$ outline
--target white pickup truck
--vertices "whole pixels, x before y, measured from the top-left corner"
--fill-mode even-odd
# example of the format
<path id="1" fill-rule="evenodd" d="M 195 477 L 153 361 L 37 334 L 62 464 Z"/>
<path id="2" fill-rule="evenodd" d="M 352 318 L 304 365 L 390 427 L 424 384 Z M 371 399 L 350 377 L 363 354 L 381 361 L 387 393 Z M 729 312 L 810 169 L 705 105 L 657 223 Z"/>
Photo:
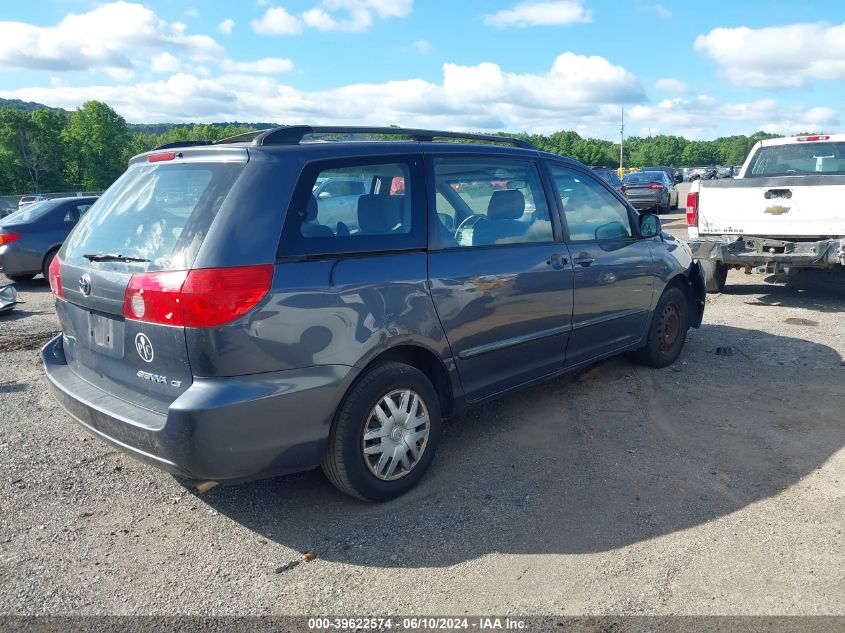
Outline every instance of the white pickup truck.
<path id="1" fill-rule="evenodd" d="M 729 180 L 694 181 L 687 198 L 687 219 L 690 247 L 704 269 L 707 292 L 720 292 L 724 288 L 728 270 L 732 268 L 787 277 L 805 268 L 835 269 L 845 267 L 845 135 L 814 135 L 764 140 L 755 144 L 736 178 Z"/>

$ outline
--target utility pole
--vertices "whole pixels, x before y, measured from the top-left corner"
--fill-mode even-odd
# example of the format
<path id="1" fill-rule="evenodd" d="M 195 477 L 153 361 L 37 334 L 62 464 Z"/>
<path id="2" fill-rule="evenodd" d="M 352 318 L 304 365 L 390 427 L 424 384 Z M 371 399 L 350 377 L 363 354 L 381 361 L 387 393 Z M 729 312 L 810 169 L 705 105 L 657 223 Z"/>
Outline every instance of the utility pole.
<path id="1" fill-rule="evenodd" d="M 620 148 L 619 167 L 620 173 L 623 168 L 623 156 L 624 134 L 624 106 L 622 106 L 621 113 L 620 138 Z"/>

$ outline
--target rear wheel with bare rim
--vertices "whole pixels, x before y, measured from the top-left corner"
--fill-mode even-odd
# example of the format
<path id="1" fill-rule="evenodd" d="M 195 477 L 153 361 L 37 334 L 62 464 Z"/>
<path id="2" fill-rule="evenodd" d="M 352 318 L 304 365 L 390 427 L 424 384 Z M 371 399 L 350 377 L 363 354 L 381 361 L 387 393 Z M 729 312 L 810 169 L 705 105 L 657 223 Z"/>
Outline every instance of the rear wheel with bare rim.
<path id="1" fill-rule="evenodd" d="M 648 366 L 659 368 L 665 367 L 674 363 L 682 351 L 689 326 L 689 303 L 686 294 L 680 287 L 673 285 L 667 287 L 657 304 L 650 323 L 646 342 L 644 346 L 635 352 L 633 356 L 636 361 Z"/>
<path id="2" fill-rule="evenodd" d="M 329 480 L 342 491 L 364 500 L 384 501 L 400 496 L 416 485 L 431 463 L 440 435 L 440 408 L 438 395 L 427 376 L 415 368 L 401 363 L 390 362 L 376 365 L 365 373 L 351 389 L 337 414 L 322 467 Z"/>

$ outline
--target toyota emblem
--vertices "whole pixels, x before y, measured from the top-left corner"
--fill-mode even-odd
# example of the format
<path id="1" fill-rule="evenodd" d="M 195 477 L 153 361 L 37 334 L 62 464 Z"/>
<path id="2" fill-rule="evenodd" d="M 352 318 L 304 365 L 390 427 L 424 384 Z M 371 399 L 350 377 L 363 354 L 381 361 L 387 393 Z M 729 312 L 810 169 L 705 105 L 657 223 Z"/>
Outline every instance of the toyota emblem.
<path id="1" fill-rule="evenodd" d="M 80 291 L 86 296 L 89 296 L 91 292 L 91 278 L 87 273 L 82 275 L 79 279 L 78 283 Z"/>
<path id="2" fill-rule="evenodd" d="M 138 333 L 135 338 L 135 346 L 138 354 L 142 360 L 148 363 L 152 362 L 154 358 L 154 352 L 152 344 L 148 337 L 143 333 Z"/>

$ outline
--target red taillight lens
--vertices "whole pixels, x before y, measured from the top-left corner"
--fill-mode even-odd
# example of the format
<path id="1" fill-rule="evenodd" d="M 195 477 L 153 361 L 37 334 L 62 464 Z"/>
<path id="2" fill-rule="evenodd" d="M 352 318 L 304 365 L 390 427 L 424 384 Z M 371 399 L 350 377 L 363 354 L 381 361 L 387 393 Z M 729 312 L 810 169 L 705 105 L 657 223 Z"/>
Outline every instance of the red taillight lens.
<path id="1" fill-rule="evenodd" d="M 178 154 L 175 152 L 161 152 L 163 153 L 150 154 L 148 157 L 148 162 L 152 163 L 154 162 L 158 162 L 174 160 Z"/>
<path id="2" fill-rule="evenodd" d="M 272 264 L 255 266 L 134 274 L 130 280 L 125 293 L 124 316 L 130 319 L 188 327 L 213 327 L 233 321 L 251 310 L 267 293 L 271 286 L 274 268 Z"/>
<path id="3" fill-rule="evenodd" d="M 14 233 L 10 232 L 8 233 L 0 233 L 0 246 L 14 242 L 20 239 L 20 233 Z"/>
<path id="4" fill-rule="evenodd" d="M 692 192 L 687 194 L 686 211 L 687 226 L 698 226 L 698 204 L 699 192 Z"/>
<path id="5" fill-rule="evenodd" d="M 180 300 L 180 292 L 189 271 L 168 271 L 136 274 L 132 276 L 126 289 L 124 301 L 124 316 L 129 319 L 141 320 L 146 322 L 179 325 L 184 325 Z"/>
<path id="6" fill-rule="evenodd" d="M 828 135 L 812 135 L 810 136 L 797 137 L 797 142 L 804 142 L 808 141 L 810 142 L 821 141 L 825 141 L 829 140 L 830 136 Z"/>
<path id="7" fill-rule="evenodd" d="M 50 287 L 53 294 L 59 298 L 63 298 L 63 291 L 61 277 L 61 270 L 62 262 L 58 255 L 53 257 L 53 258 L 48 269 L 48 275 Z"/>
<path id="8" fill-rule="evenodd" d="M 661 190 L 665 187 L 662 185 L 657 183 L 653 183 L 648 186 L 649 189 L 654 190 Z"/>

